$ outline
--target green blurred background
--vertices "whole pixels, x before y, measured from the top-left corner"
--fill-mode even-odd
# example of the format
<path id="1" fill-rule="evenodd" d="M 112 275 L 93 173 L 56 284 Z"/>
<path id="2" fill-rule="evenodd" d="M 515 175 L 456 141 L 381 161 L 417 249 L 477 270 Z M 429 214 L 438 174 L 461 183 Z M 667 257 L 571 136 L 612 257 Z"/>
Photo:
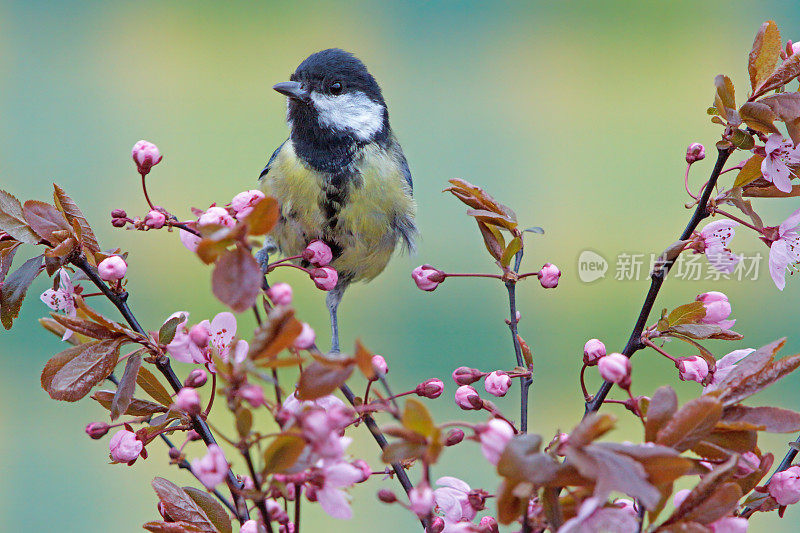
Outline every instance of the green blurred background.
<path id="1" fill-rule="evenodd" d="M 522 224 L 544 226 L 547 234 L 528 236 L 525 267 L 535 270 L 548 260 L 564 270 L 558 290 L 543 291 L 535 281 L 520 285 L 521 332 L 534 349 L 536 367 L 531 400 L 531 429 L 547 437 L 578 422 L 583 408 L 577 381 L 582 345 L 590 337 L 601 337 L 611 349 L 621 350 L 642 300 L 648 281 L 614 281 L 614 259 L 620 252 L 655 253 L 674 240 L 688 218 L 681 182 L 686 144 L 697 141 L 708 144 L 711 157 L 696 166 L 695 188 L 711 168 L 717 130 L 706 117 L 716 73 L 729 73 L 743 95 L 746 91 L 746 55 L 761 22 L 775 18 L 785 38 L 800 38 L 800 10 L 794 2 L 757 2 L 736 7 L 729 2 L 545 2 L 529 3 L 443 2 L 368 3 L 348 2 L 191 3 L 141 2 L 3 2 L 0 6 L 0 185 L 22 198 L 50 198 L 52 180 L 66 188 L 89 215 L 104 246 L 129 249 L 131 304 L 145 326 L 154 329 L 174 310 L 189 310 L 196 321 L 224 310 L 208 291 L 210 272 L 165 232 L 127 233 L 110 227 L 108 212 L 117 207 L 142 216 L 146 212 L 129 150 L 140 137 L 157 143 L 165 157 L 148 180 L 154 201 L 182 215 L 251 187 L 272 150 L 286 137 L 285 101 L 269 87 L 286 78 L 307 54 L 335 45 L 352 51 L 363 59 L 380 82 L 414 176 L 422 239 L 416 257 L 398 257 L 376 282 L 350 290 L 341 308 L 343 346 L 351 346 L 356 337 L 389 360 L 391 382 L 397 392 L 433 375 L 446 381 L 446 394 L 430 404 L 438 418 L 485 419 L 456 409 L 450 372 L 460 364 L 490 369 L 511 367 L 513 356 L 505 324 L 506 302 L 502 286 L 486 280 L 450 280 L 433 294 L 417 291 L 409 277 L 410 269 L 425 261 L 452 271 L 492 270 L 475 227 L 455 198 L 440 193 L 449 178 L 460 177 L 482 185 L 517 211 Z M 63 347 L 35 324 L 47 310 L 37 299 L 47 282 L 38 280 L 13 331 L 0 336 L 0 531 L 138 531 L 141 523 L 158 517 L 149 481 L 157 473 L 187 485 L 187 473 L 167 468 L 159 443 L 153 443 L 151 458 L 130 467 L 107 465 L 107 441 L 87 440 L 82 427 L 105 415 L 90 399 L 76 405 L 52 402 L 39 387 L 38 375 L 47 358 Z M 794 278 L 780 294 L 764 273 L 757 282 L 669 280 L 656 307 L 678 305 L 709 289 L 728 293 L 745 342 L 710 346 L 719 357 L 733 348 L 756 347 L 788 334 L 787 354 L 800 351 L 796 301 L 800 288 Z M 379 527 L 385 531 L 414 531 L 416 525 L 405 510 L 375 502 L 378 479 L 355 489 L 355 519 L 337 523 L 306 505 L 304 530 L 353 531 Z M 433 476 L 456 474 L 475 487 L 495 488 L 490 470 L 473 442 L 448 450 Z M 667 380 L 686 398 L 698 392 L 696 384 L 679 382 L 670 364 L 648 352 L 635 357 L 634 393 L 647 395 Z M 300 276 L 280 273 L 295 286 L 299 311 L 328 342 L 323 295 Z M 577 278 L 577 257 L 588 248 L 612 261 L 607 278 L 587 285 Z M 796 375 L 756 398 L 753 403 L 800 407 Z M 797 531 L 798 509 L 790 509 L 782 522 L 773 514 L 755 519 L 750 531 Z M 799 205 L 796 199 L 757 204 L 767 224 L 776 224 Z M 768 252 L 753 236 L 740 231 L 733 244 L 739 253 Z M 361 433 L 351 449 L 379 467 L 374 442 Z M 632 417 L 610 405 L 621 417 L 618 439 L 641 438 Z M 789 435 L 762 439 L 761 448 L 782 455 Z M 517 388 L 498 404 L 517 417 Z M 244 331 L 253 325 L 248 315 L 239 326 Z M 593 389 L 598 381 L 595 372 L 587 372 Z"/>

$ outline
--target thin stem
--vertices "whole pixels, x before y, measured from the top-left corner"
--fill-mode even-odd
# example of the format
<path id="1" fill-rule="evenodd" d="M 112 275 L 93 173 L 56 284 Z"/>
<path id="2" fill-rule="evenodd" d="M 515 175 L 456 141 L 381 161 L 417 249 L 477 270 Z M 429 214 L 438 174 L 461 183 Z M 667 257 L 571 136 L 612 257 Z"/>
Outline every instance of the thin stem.
<path id="1" fill-rule="evenodd" d="M 146 175 L 145 173 L 141 173 L 142 188 L 144 193 L 145 198 L 151 210 L 155 210 L 155 208 L 149 197 L 149 196 L 146 185 Z"/>
<path id="2" fill-rule="evenodd" d="M 661 268 L 651 273 L 651 284 L 631 334 L 622 354 L 630 358 L 637 351 L 644 347 L 641 336 L 660 289 L 674 262 L 669 261 Z M 709 216 L 708 201 L 725 163 L 733 151 L 733 147 L 718 149 L 717 161 L 696 208 L 692 216 L 678 240 L 687 240 L 695 230 L 700 222 Z M 614 383 L 605 380 L 592 400 L 585 403 L 585 414 L 597 411 L 602 405 Z"/>
<path id="3" fill-rule="evenodd" d="M 580 374 L 580 381 L 582 392 L 584 396 L 584 400 L 588 402 L 591 398 L 588 393 L 585 383 L 585 372 L 588 366 L 584 363 L 581 369 Z"/>
<path id="4" fill-rule="evenodd" d="M 643 337 L 642 342 L 644 345 L 653 349 L 670 360 L 677 365 L 679 361 L 678 359 L 672 356 L 649 340 Z"/>
<path id="5" fill-rule="evenodd" d="M 301 506 L 301 502 L 302 484 L 295 484 L 295 492 L 294 515 L 294 533 L 300 533 Z"/>
<path id="6" fill-rule="evenodd" d="M 147 333 L 134 316 L 127 303 L 127 293 L 116 293 L 109 288 L 99 276 L 94 268 L 89 264 L 85 256 L 81 255 L 71 261 L 75 266 L 84 272 L 87 276 L 106 296 L 116 307 L 131 327 L 137 332 L 146 337 Z M 226 481 L 239 511 L 235 513 L 239 521 L 243 523 L 249 519 L 249 515 L 245 499 L 237 492 L 242 488 L 229 468 Z M 156 366 L 176 393 L 182 388 L 182 384 L 173 370 L 167 357 L 161 355 L 156 362 Z M 204 421 L 199 416 L 191 416 L 193 428 L 199 434 L 206 445 L 217 444 L 213 435 Z"/>
<path id="7" fill-rule="evenodd" d="M 718 208 L 714 207 L 713 211 L 731 219 L 747 227 L 752 229 L 760 234 L 764 233 L 763 229 L 758 228 L 752 224 L 747 222 L 736 216 Z"/>
<path id="8" fill-rule="evenodd" d="M 698 197 L 692 193 L 692 192 L 689 188 L 688 180 L 690 168 L 691 168 L 691 163 L 688 163 L 686 169 L 684 179 L 685 188 L 687 193 L 695 200 L 698 200 Z"/>
<path id="9" fill-rule="evenodd" d="M 516 298 L 515 291 L 516 283 L 510 280 L 506 282 L 506 287 L 508 292 L 509 308 L 510 315 L 509 320 L 509 328 L 511 333 L 517 365 L 524 368 L 525 364 L 520 343 L 518 338 Z M 528 398 L 529 388 L 532 382 L 532 378 L 523 376 L 520 380 L 520 389 L 521 393 L 520 402 L 520 433 L 526 433 L 528 422 Z M 523 256 L 523 250 L 520 250 L 515 256 L 514 272 L 518 272 Z"/>
<path id="10" fill-rule="evenodd" d="M 444 278 L 453 277 L 478 277 L 499 279 L 501 280 L 504 278 L 500 275 L 480 273 L 444 273 Z"/>
<path id="11" fill-rule="evenodd" d="M 259 477 L 256 472 L 249 448 L 243 446 L 240 450 L 244 458 L 253 481 L 254 485 L 259 492 L 261 491 L 261 482 Z M 254 500 L 255 504 L 259 511 L 268 533 L 272 533 L 273 531 L 271 524 L 267 507 L 264 498 L 258 498 L 260 499 Z"/>
<path id="12" fill-rule="evenodd" d="M 207 417 L 213 405 L 215 396 L 216 395 L 217 377 L 215 372 L 212 372 L 212 384 L 211 393 L 208 405 L 204 412 L 204 416 Z"/>

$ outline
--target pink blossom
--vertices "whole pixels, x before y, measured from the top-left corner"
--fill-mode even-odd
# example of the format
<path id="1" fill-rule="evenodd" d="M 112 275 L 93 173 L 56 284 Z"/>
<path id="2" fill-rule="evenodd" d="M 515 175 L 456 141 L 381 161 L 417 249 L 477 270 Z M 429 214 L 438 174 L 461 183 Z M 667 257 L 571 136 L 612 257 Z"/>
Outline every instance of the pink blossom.
<path id="1" fill-rule="evenodd" d="M 137 169 L 140 174 L 145 175 L 149 173 L 152 167 L 157 164 L 162 160 L 162 156 L 159 151 L 158 147 L 154 144 L 144 140 L 140 140 L 133 146 L 132 153 L 132 157 L 137 166 Z"/>
<path id="2" fill-rule="evenodd" d="M 320 267 L 328 265 L 332 261 L 333 257 L 332 250 L 327 244 L 320 240 L 312 240 L 306 247 L 302 254 L 303 259 L 316 266 Z"/>
<path id="3" fill-rule="evenodd" d="M 62 268 L 58 270 L 59 282 L 58 289 L 49 289 L 43 292 L 40 297 L 41 301 L 51 309 L 55 311 L 62 311 L 68 316 L 74 317 L 78 315 L 74 300 L 75 293 L 75 289 L 66 270 Z M 66 329 L 62 337 L 62 341 L 69 339 L 73 334 L 72 330 Z"/>
<path id="4" fill-rule="evenodd" d="M 559 530 L 559 533 L 582 533 L 606 531 L 617 533 L 636 533 L 639 529 L 639 522 L 627 510 L 615 507 L 605 507 L 604 502 L 597 498 L 593 497 L 585 500 L 581 505 L 576 516 L 565 522 Z"/>
<path id="5" fill-rule="evenodd" d="M 191 340 L 187 327 L 189 314 L 186 312 L 176 312 L 171 315 L 167 321 L 175 317 L 182 317 L 181 321 L 178 325 L 173 339 L 166 347 L 168 353 L 176 360 L 181 362 L 202 364 L 208 361 L 203 349 Z"/>
<path id="6" fill-rule="evenodd" d="M 199 244 L 202 239 L 198 236 L 190 232 L 183 229 L 179 229 L 179 237 L 181 241 L 185 248 L 192 252 L 196 252 Z"/>
<path id="7" fill-rule="evenodd" d="M 125 463 L 132 464 L 140 455 L 144 447 L 143 442 L 138 439 L 134 432 L 123 429 L 116 432 L 112 437 L 109 443 L 110 455 L 112 460 L 116 463 Z"/>
<path id="8" fill-rule="evenodd" d="M 441 488 L 434 489 L 434 498 L 437 508 L 444 514 L 445 528 L 452 524 L 464 521 L 472 521 L 475 517 L 478 511 L 470 504 L 469 495 L 471 489 L 469 485 L 463 481 L 455 477 L 445 476 L 436 480 L 436 484 Z"/>
<path id="9" fill-rule="evenodd" d="M 101 279 L 108 281 L 116 281 L 121 279 L 125 276 L 127 269 L 127 264 L 120 256 L 110 256 L 101 261 L 98 266 L 98 273 Z"/>
<path id="10" fill-rule="evenodd" d="M 511 379 L 506 372 L 500 371 L 492 371 L 485 379 L 484 383 L 486 392 L 498 397 L 503 397 L 508 391 L 511 385 Z"/>
<path id="11" fill-rule="evenodd" d="M 716 325 L 723 329 L 731 329 L 734 325 L 736 320 L 727 320 L 731 312 L 731 306 L 727 297 L 724 293 L 714 291 L 697 295 L 696 300 L 702 302 L 704 306 L 706 315 L 700 321 L 701 323 Z"/>
<path id="12" fill-rule="evenodd" d="M 702 357 L 696 356 L 692 356 L 679 359 L 678 367 L 679 371 L 679 378 L 684 381 L 695 381 L 699 383 L 703 382 L 707 376 L 709 371 L 708 363 Z"/>
<path id="13" fill-rule="evenodd" d="M 268 297 L 274 305 L 291 305 L 293 293 L 291 286 L 286 283 L 277 283 L 269 288 L 266 293 Z"/>
<path id="14" fill-rule="evenodd" d="M 211 225 L 215 226 L 232 227 L 236 225 L 236 221 L 229 213 L 227 209 L 220 207 L 212 207 L 200 216 L 197 222 L 198 227 L 210 226 Z"/>
<path id="15" fill-rule="evenodd" d="M 688 164 L 692 164 L 705 158 L 705 149 L 703 145 L 699 143 L 692 143 L 687 147 L 686 154 L 686 160 Z"/>
<path id="16" fill-rule="evenodd" d="M 247 342 L 243 340 L 233 341 L 237 330 L 237 322 L 235 316 L 229 312 L 221 312 L 214 317 L 213 321 L 203 320 L 199 325 L 203 326 L 209 331 L 211 338 L 211 344 L 217 351 L 220 357 L 224 362 L 228 362 L 231 354 L 235 363 L 241 363 L 246 357 L 249 350 L 249 346 Z"/>
<path id="17" fill-rule="evenodd" d="M 315 332 L 308 323 L 303 323 L 301 332 L 298 337 L 294 341 L 294 346 L 299 349 L 306 350 L 310 349 L 314 346 L 315 340 Z"/>
<path id="18" fill-rule="evenodd" d="M 410 508 L 420 519 L 425 518 L 430 515 L 435 504 L 434 494 L 428 483 L 420 483 L 410 491 L 409 496 Z"/>
<path id="19" fill-rule="evenodd" d="M 199 396 L 196 390 L 190 387 L 182 387 L 176 395 L 174 404 L 177 408 L 186 412 L 191 415 L 196 415 L 200 413 L 201 409 L 201 405 Z"/>
<path id="20" fill-rule="evenodd" d="M 556 266 L 550 263 L 546 263 L 539 272 L 538 276 L 540 283 L 543 288 L 556 288 L 558 284 L 561 272 Z"/>
<path id="21" fill-rule="evenodd" d="M 734 228 L 740 224 L 731 220 L 724 219 L 714 221 L 706 225 L 700 233 L 699 236 L 702 246 L 702 250 L 711 265 L 717 270 L 724 273 L 731 273 L 734 269 L 740 258 L 729 249 L 728 244 L 735 234 Z"/>
<path id="22" fill-rule="evenodd" d="M 737 463 L 737 470 L 736 477 L 745 477 L 755 472 L 760 468 L 761 460 L 759 456 L 752 452 L 746 452 L 741 455 Z"/>
<path id="23" fill-rule="evenodd" d="M 192 471 L 197 478 L 210 490 L 215 488 L 219 484 L 223 482 L 227 476 L 228 470 L 228 463 L 221 449 L 215 444 L 209 444 L 207 454 L 202 458 L 192 461 L 191 465 Z"/>
<path id="24" fill-rule="evenodd" d="M 749 348 L 747 349 L 735 350 L 724 356 L 716 362 L 715 370 L 710 384 L 705 387 L 703 393 L 707 393 L 717 389 L 719 384 L 728 377 L 731 372 L 733 372 L 737 363 L 755 351 L 754 349 Z"/>
<path id="25" fill-rule="evenodd" d="M 786 269 L 790 264 L 800 262 L 800 235 L 797 230 L 800 223 L 800 209 L 795 211 L 777 228 L 778 238 L 770 243 L 769 264 L 769 268 L 770 274 L 776 286 L 779 290 L 783 290 L 785 286 L 785 279 Z"/>
<path id="26" fill-rule="evenodd" d="M 412 272 L 412 278 L 420 290 L 431 292 L 436 289 L 445 279 L 445 273 L 427 264 L 416 267 Z"/>
<path id="27" fill-rule="evenodd" d="M 599 373 L 605 380 L 613 382 L 624 388 L 629 387 L 630 383 L 631 364 L 628 358 L 622 354 L 618 353 L 612 353 L 601 358 L 598 362 Z"/>
<path id="28" fill-rule="evenodd" d="M 310 277 L 318 288 L 325 291 L 330 291 L 336 287 L 338 280 L 338 273 L 334 268 L 327 266 L 316 268 L 310 271 Z"/>
<path id="29" fill-rule="evenodd" d="M 166 221 L 166 216 L 162 212 L 154 210 L 150 210 L 144 219 L 144 222 L 147 227 L 155 229 L 160 229 L 165 225 Z"/>
<path id="30" fill-rule="evenodd" d="M 475 389 L 468 385 L 462 385 L 456 390 L 455 399 L 456 404 L 461 408 L 465 410 L 481 410 L 483 403 Z"/>
<path id="31" fill-rule="evenodd" d="M 372 469 L 366 461 L 362 459 L 359 459 L 350 464 L 352 464 L 362 472 L 362 479 L 358 482 L 363 482 L 367 480 L 371 477 L 372 473 Z"/>
<path id="32" fill-rule="evenodd" d="M 800 150 L 794 147 L 792 142 L 783 138 L 780 134 L 774 133 L 769 136 L 764 148 L 766 153 L 766 157 L 761 164 L 761 171 L 764 178 L 768 181 L 773 183 L 777 189 L 783 192 L 792 192 L 791 178 L 793 173 L 789 166 L 800 163 Z"/>
<path id="33" fill-rule="evenodd" d="M 202 323 L 191 326 L 188 333 L 190 340 L 200 348 L 206 348 L 211 340 L 211 333 L 206 325 Z"/>
<path id="34" fill-rule="evenodd" d="M 791 505 L 800 502 L 800 466 L 791 466 L 785 470 L 774 475 L 767 486 L 769 494 L 777 501 L 779 505 Z"/>
<path id="35" fill-rule="evenodd" d="M 597 339 L 591 339 L 585 343 L 583 361 L 588 366 L 592 366 L 596 365 L 598 360 L 607 354 L 605 345 Z"/>
<path id="36" fill-rule="evenodd" d="M 800 42 L 796 42 L 791 44 L 791 49 L 792 55 L 799 53 L 800 53 Z"/>
<path id="37" fill-rule="evenodd" d="M 231 200 L 231 206 L 236 215 L 236 218 L 240 220 L 247 216 L 252 212 L 255 205 L 265 198 L 265 194 L 259 190 L 248 190 L 238 194 Z"/>
<path id="38" fill-rule="evenodd" d="M 263 388 L 254 384 L 247 384 L 239 389 L 239 396 L 244 400 L 248 402 L 252 407 L 256 408 L 266 404 Z"/>
<path id="39" fill-rule="evenodd" d="M 440 397 L 444 389 L 444 385 L 442 381 L 435 378 L 431 378 L 417 385 L 414 392 L 419 396 L 434 399 Z"/>
<path id="40" fill-rule="evenodd" d="M 501 455 L 509 441 L 513 438 L 515 432 L 509 423 L 498 418 L 494 418 L 488 422 L 484 429 L 479 430 L 479 437 L 481 445 L 481 450 L 485 458 L 494 465 L 498 463 Z"/>
<path id="41" fill-rule="evenodd" d="M 747 531 L 749 522 L 746 518 L 729 516 L 719 519 L 714 522 L 707 525 L 708 528 L 714 533 L 746 533 Z"/>
<path id="42" fill-rule="evenodd" d="M 346 462 L 338 462 L 322 468 L 324 480 L 322 488 L 317 491 L 317 499 L 323 509 L 329 516 L 339 519 L 352 519 L 352 512 L 349 501 L 349 496 L 343 489 L 351 486 L 360 481 L 362 473 L 359 469 Z"/>
<path id="43" fill-rule="evenodd" d="M 240 533 L 261 533 L 258 522 L 252 519 L 243 523 L 240 528 Z"/>

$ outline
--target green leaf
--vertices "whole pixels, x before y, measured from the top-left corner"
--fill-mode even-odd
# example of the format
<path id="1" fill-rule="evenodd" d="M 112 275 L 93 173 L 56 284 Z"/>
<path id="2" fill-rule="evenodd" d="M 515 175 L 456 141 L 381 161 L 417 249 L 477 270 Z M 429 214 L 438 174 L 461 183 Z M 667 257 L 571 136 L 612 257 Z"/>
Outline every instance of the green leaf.
<path id="1" fill-rule="evenodd" d="M 753 136 L 737 128 L 733 132 L 730 138 L 731 143 L 739 149 L 746 151 L 752 150 L 755 146 L 755 140 Z"/>
<path id="2" fill-rule="evenodd" d="M 781 44 L 781 39 L 779 31 L 774 21 L 766 21 L 760 28 L 755 38 L 752 49 L 749 55 L 748 68 L 751 83 L 751 87 L 754 91 L 774 70 L 777 62 L 780 58 Z"/>
<path id="3" fill-rule="evenodd" d="M 508 267 L 516 254 L 521 250 L 522 246 L 522 240 L 518 237 L 514 237 L 508 245 L 505 250 L 500 260 L 502 265 Z"/>
<path id="4" fill-rule="evenodd" d="M 73 402 L 79 400 L 88 394 L 93 387 L 108 377 L 114 369 L 118 359 L 120 346 L 127 339 L 121 338 L 114 339 L 93 341 L 66 349 L 49 360 L 42 371 L 41 378 L 41 386 L 53 399 Z"/>
<path id="5" fill-rule="evenodd" d="M 303 438 L 297 435 L 291 434 L 282 434 L 275 438 L 270 444 L 263 454 L 264 462 L 264 472 L 266 475 L 283 472 L 291 468 L 297 461 L 304 450 L 306 444 Z"/>
<path id="6" fill-rule="evenodd" d="M 761 165 L 765 157 L 756 154 L 746 161 L 746 162 L 738 174 L 734 183 L 734 187 L 743 187 L 754 181 L 762 176 L 761 169 Z"/>
<path id="7" fill-rule="evenodd" d="M 169 393 L 155 376 L 146 367 L 140 367 L 136 381 L 141 388 L 152 398 L 163 405 L 167 407 L 171 406 L 173 402 Z"/>
<path id="8" fill-rule="evenodd" d="M 683 324 L 691 324 L 696 322 L 705 317 L 706 313 L 703 303 L 698 301 L 685 304 L 677 307 L 670 312 L 667 318 L 670 327 L 672 327 Z"/>
<path id="9" fill-rule="evenodd" d="M 185 315 L 182 314 L 171 318 L 164 323 L 159 330 L 159 344 L 164 345 L 170 344 L 174 338 L 177 330 L 178 325 L 186 319 Z"/>
<path id="10" fill-rule="evenodd" d="M 121 415 L 126 412 L 132 400 L 136 385 L 136 381 L 142 362 L 142 355 L 145 349 L 140 349 L 128 356 L 125 368 L 111 405 L 111 421 L 116 420 Z"/>
<path id="11" fill-rule="evenodd" d="M 0 230 L 5 232 L 18 241 L 28 244 L 38 244 L 41 238 L 29 225 L 24 218 L 22 206 L 17 198 L 4 190 L 0 190 Z"/>
<path id="12" fill-rule="evenodd" d="M 402 422 L 403 426 L 412 431 L 428 438 L 434 433 L 435 427 L 433 420 L 428 410 L 422 402 L 412 398 L 406 401 L 404 411 L 402 417 Z"/>
<path id="13" fill-rule="evenodd" d="M 43 261 L 43 255 L 40 255 L 27 261 L 9 276 L 7 278 L 0 288 L 0 319 L 3 325 L 6 329 L 10 329 L 14 319 L 18 316 L 23 300 L 28 289 L 34 280 L 40 274 Z"/>

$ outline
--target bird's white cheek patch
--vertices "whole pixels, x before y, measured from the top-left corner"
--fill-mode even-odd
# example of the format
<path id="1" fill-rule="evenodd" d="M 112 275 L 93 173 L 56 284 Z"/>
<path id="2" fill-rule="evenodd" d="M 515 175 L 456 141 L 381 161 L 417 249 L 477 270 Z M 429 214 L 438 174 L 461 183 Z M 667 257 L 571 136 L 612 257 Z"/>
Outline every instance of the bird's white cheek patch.
<path id="1" fill-rule="evenodd" d="M 384 109 L 382 105 L 373 101 L 362 92 L 347 93 L 339 96 L 323 95 L 312 91 L 311 98 L 318 114 L 318 119 L 321 126 L 354 133 L 360 140 L 367 140 L 373 137 L 382 128 Z"/>

